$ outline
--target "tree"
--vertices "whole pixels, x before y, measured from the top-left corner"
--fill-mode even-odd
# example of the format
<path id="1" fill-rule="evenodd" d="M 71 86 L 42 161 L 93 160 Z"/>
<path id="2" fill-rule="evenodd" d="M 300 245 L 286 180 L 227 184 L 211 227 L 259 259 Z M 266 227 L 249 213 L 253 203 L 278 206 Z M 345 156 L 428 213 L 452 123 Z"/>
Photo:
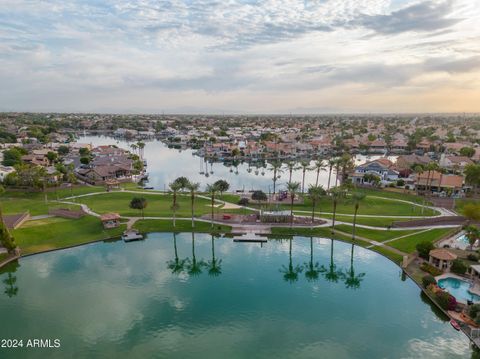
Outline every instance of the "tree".
<path id="1" fill-rule="evenodd" d="M 426 275 L 422 277 L 422 283 L 424 288 L 426 288 L 430 285 L 433 284 L 437 284 L 437 282 L 434 277 L 430 274 L 426 274 Z"/>
<path id="2" fill-rule="evenodd" d="M 257 201 L 259 205 L 261 201 L 265 201 L 267 200 L 267 196 L 264 192 L 260 190 L 257 190 L 253 192 L 251 198 L 256 201 Z"/>
<path id="3" fill-rule="evenodd" d="M 470 147 L 464 147 L 460 149 L 460 154 L 461 156 L 465 156 L 470 158 L 474 156 L 475 152 L 476 152 L 474 148 Z"/>
<path id="4" fill-rule="evenodd" d="M 300 186 L 300 183 L 298 182 L 291 182 L 287 183 L 287 191 L 289 192 L 291 201 L 290 210 L 290 225 L 292 228 L 293 224 L 293 217 L 294 219 L 293 212 L 293 206 L 295 198 L 296 195 Z"/>
<path id="5" fill-rule="evenodd" d="M 352 240 L 355 240 L 356 228 L 356 224 L 357 214 L 359 209 L 360 203 L 364 200 L 366 196 L 365 193 L 360 192 L 356 192 L 352 194 L 352 198 L 354 205 L 354 216 L 353 221 L 352 236 Z"/>
<path id="6" fill-rule="evenodd" d="M 68 154 L 70 150 L 68 146 L 62 145 L 58 147 L 57 151 L 60 156 L 64 156 Z"/>
<path id="7" fill-rule="evenodd" d="M 189 182 L 188 178 L 187 178 L 183 176 L 176 178 L 174 181 L 174 183 L 179 185 L 179 190 L 181 190 L 186 189 L 189 183 Z"/>
<path id="8" fill-rule="evenodd" d="M 331 232 L 333 235 L 334 231 L 336 215 L 336 211 L 338 202 L 340 199 L 344 194 L 344 192 L 342 188 L 335 187 L 335 188 L 330 189 L 329 193 L 332 200 L 333 208 L 332 225 L 331 229 L 332 228 Z"/>
<path id="9" fill-rule="evenodd" d="M 291 182 L 292 176 L 293 171 L 297 169 L 296 163 L 292 161 L 288 161 L 286 164 L 289 174 L 289 181 L 287 182 Z"/>
<path id="10" fill-rule="evenodd" d="M 8 228 L 5 224 L 3 218 L 2 208 L 0 206 L 0 244 L 1 244 L 10 252 L 14 251 L 17 246 L 16 245 L 14 238 L 11 234 Z M 3 186 L 0 186 L 0 193 L 1 195 L 4 191 L 4 190 Z"/>
<path id="11" fill-rule="evenodd" d="M 275 195 L 276 191 L 276 181 L 281 177 L 277 174 L 281 173 L 281 163 L 278 161 L 273 161 L 271 164 L 271 169 L 273 172 L 273 195 Z"/>
<path id="12" fill-rule="evenodd" d="M 81 157 L 80 159 L 80 163 L 84 165 L 88 165 L 90 162 L 90 158 L 88 157 Z"/>
<path id="13" fill-rule="evenodd" d="M 48 159 L 50 164 L 52 164 L 57 160 L 58 156 L 58 154 L 52 151 L 49 151 L 46 156 Z"/>
<path id="14" fill-rule="evenodd" d="M 480 221 L 480 204 L 471 203 L 467 203 L 462 209 L 462 213 L 465 218 L 467 218 L 468 222 L 475 221 Z"/>
<path id="15" fill-rule="evenodd" d="M 336 164 L 336 159 L 331 159 L 328 161 L 329 171 L 328 181 L 327 188 L 327 192 L 330 188 L 330 186 L 331 176 L 333 168 Z"/>
<path id="16" fill-rule="evenodd" d="M 480 187 L 480 164 L 470 164 L 465 167 L 464 173 L 465 177 L 465 182 L 470 185 L 471 185 L 473 189 L 474 195 L 476 195 L 479 187 Z"/>
<path id="17" fill-rule="evenodd" d="M 214 183 L 214 184 L 217 188 L 220 193 L 220 195 L 223 195 L 224 192 L 228 191 L 228 190 L 230 187 L 229 183 L 227 181 L 223 180 L 219 180 Z"/>
<path id="18" fill-rule="evenodd" d="M 148 204 L 146 199 L 142 197 L 133 197 L 130 203 L 130 208 L 135 209 L 137 209 L 141 211 L 142 218 L 144 218 L 144 210 L 147 206 L 147 204 Z"/>
<path id="19" fill-rule="evenodd" d="M 424 170 L 423 166 L 419 165 L 416 165 L 413 170 L 416 176 L 416 183 L 417 183 L 415 187 L 417 196 L 418 196 L 418 185 L 419 181 L 418 180 L 420 176 L 424 171 Z"/>
<path id="20" fill-rule="evenodd" d="M 320 171 L 322 171 L 326 169 L 326 167 L 322 159 L 319 160 L 315 161 L 315 162 L 313 166 L 313 170 L 317 171 L 316 172 L 316 179 L 315 186 L 318 186 L 319 177 Z"/>
<path id="21" fill-rule="evenodd" d="M 171 209 L 173 213 L 173 227 L 177 226 L 176 225 L 176 211 L 178 210 L 179 206 L 177 202 L 177 197 L 178 191 L 180 191 L 182 187 L 182 184 L 176 181 L 175 181 L 171 183 L 170 182 L 169 187 L 173 194 L 173 200 L 172 204 Z"/>
<path id="22" fill-rule="evenodd" d="M 301 161 L 300 163 L 300 167 L 302 170 L 302 180 L 301 189 L 302 195 L 304 192 L 304 188 L 306 171 L 312 170 L 311 169 L 309 166 L 309 162 L 307 161 Z M 317 175 L 317 184 L 318 182 L 318 173 Z"/>
<path id="23" fill-rule="evenodd" d="M 321 185 L 319 186 L 315 185 L 315 186 L 310 185 L 308 191 L 308 195 L 312 202 L 312 223 L 314 223 L 316 206 L 318 202 L 326 193 L 326 192 Z"/>
<path id="24" fill-rule="evenodd" d="M 428 241 L 424 241 L 422 242 L 421 242 L 416 245 L 416 249 L 418 253 L 419 256 L 425 259 L 427 259 L 429 258 L 429 254 L 432 249 L 434 249 L 434 247 L 432 243 Z"/>
<path id="25" fill-rule="evenodd" d="M 145 144 L 144 142 L 138 141 L 137 144 L 137 146 L 139 150 L 139 154 L 141 159 L 143 160 L 143 159 Z"/>
<path id="26" fill-rule="evenodd" d="M 214 210 L 215 198 L 217 191 L 218 193 L 218 188 L 214 185 L 216 184 L 208 184 L 206 188 L 206 192 L 210 195 L 211 199 L 211 228 L 215 227 L 214 226 Z"/>
<path id="27" fill-rule="evenodd" d="M 194 218 L 194 206 L 196 193 L 199 189 L 200 187 L 200 183 L 190 182 L 189 181 L 186 187 L 190 192 L 191 202 L 191 213 L 192 227 L 193 229 L 195 225 Z"/>
<path id="28" fill-rule="evenodd" d="M 465 235 L 470 245 L 470 249 L 473 249 L 473 245 L 474 245 L 476 241 L 480 239 L 480 231 L 477 227 L 473 225 L 470 225 L 465 228 Z"/>
<path id="29" fill-rule="evenodd" d="M 84 147 L 83 147 L 79 149 L 79 153 L 81 157 L 91 156 L 90 155 L 90 150 L 88 148 Z"/>
<path id="30" fill-rule="evenodd" d="M 467 267 L 463 261 L 459 259 L 456 259 L 452 261 L 452 266 L 451 264 L 450 270 L 454 273 L 462 275 L 466 273 Z"/>
<path id="31" fill-rule="evenodd" d="M 21 161 L 22 154 L 17 148 L 13 148 L 8 150 L 3 151 L 3 159 L 2 164 L 5 166 L 14 166 L 19 164 L 23 161 Z"/>

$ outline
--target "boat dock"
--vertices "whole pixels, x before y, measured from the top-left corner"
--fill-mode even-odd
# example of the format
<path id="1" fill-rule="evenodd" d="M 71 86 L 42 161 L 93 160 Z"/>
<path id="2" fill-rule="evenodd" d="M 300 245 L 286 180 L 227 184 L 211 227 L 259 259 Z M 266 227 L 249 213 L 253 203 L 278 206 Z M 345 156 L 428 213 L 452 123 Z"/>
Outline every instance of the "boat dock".
<path id="1" fill-rule="evenodd" d="M 141 234 L 136 230 L 134 230 L 130 229 L 130 230 L 125 231 L 122 236 L 122 238 L 124 241 L 125 242 L 137 241 L 138 240 L 143 240 L 143 235 Z"/>
<path id="2" fill-rule="evenodd" d="M 246 233 L 245 235 L 239 236 L 233 238 L 233 242 L 242 242 L 261 243 L 265 243 L 268 241 L 266 237 L 257 235 L 258 234 L 252 233 Z"/>

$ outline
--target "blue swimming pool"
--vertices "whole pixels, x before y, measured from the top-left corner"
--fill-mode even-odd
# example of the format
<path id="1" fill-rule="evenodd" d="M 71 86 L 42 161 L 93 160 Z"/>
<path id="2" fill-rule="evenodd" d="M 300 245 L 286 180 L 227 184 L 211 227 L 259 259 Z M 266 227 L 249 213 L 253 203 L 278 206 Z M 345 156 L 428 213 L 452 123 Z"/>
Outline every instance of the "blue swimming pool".
<path id="1" fill-rule="evenodd" d="M 475 302 L 480 302 L 480 296 L 478 296 L 469 292 L 470 284 L 466 281 L 451 277 L 446 278 L 438 280 L 438 286 L 446 290 L 457 299 L 457 301 L 465 302 L 468 300 Z"/>
<path id="2" fill-rule="evenodd" d="M 460 242 L 460 243 L 465 245 L 469 245 L 469 241 L 465 234 L 462 235 L 456 238 L 456 241 Z"/>

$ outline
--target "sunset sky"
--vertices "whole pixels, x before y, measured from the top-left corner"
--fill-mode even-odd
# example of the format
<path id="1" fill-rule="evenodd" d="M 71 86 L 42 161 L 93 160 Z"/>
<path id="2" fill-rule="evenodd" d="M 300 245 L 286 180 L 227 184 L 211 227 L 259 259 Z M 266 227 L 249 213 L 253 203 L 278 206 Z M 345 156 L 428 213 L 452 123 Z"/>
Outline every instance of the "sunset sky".
<path id="1" fill-rule="evenodd" d="M 151 113 L 291 113 L 373 112 L 480 112 L 480 0 L 413 1 L 405 0 L 315 0 L 311 1 L 201 0 L 75 1 L 53 0 L 42 1 L 0 0 L 0 111 L 59 111 Z"/>

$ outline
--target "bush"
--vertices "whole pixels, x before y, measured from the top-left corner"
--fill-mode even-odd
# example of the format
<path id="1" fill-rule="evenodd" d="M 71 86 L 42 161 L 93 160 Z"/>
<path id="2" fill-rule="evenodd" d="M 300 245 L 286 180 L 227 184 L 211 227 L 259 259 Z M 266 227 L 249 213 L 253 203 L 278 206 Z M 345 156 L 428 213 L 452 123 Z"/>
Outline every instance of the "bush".
<path id="1" fill-rule="evenodd" d="M 424 241 L 424 242 L 419 243 L 416 245 L 416 249 L 420 257 L 427 259 L 429 258 L 429 253 L 434 247 L 432 243 L 428 241 Z"/>
<path id="2" fill-rule="evenodd" d="M 451 270 L 453 273 L 460 274 L 465 274 L 467 267 L 463 261 L 459 259 L 455 259 L 452 263 Z"/>
<path id="3" fill-rule="evenodd" d="M 242 198 L 238 201 L 238 205 L 245 206 L 247 206 L 249 203 L 249 199 L 244 197 Z"/>
<path id="4" fill-rule="evenodd" d="M 443 273 L 443 271 L 438 268 L 431 265 L 427 263 L 423 263 L 420 267 L 420 269 L 432 275 L 433 276 L 437 276 Z"/>
<path id="5" fill-rule="evenodd" d="M 474 304 L 468 307 L 468 314 L 476 323 L 480 324 L 480 304 Z"/>
<path id="6" fill-rule="evenodd" d="M 256 201 L 265 201 L 267 200 L 267 196 L 264 192 L 260 190 L 257 190 L 253 192 L 251 198 Z"/>
<path id="7" fill-rule="evenodd" d="M 437 283 L 435 279 L 432 275 L 428 274 L 424 276 L 423 275 L 422 281 L 423 287 L 426 288 L 430 285 L 432 284 L 436 284 Z"/>
<path id="8" fill-rule="evenodd" d="M 442 290 L 440 290 L 436 292 L 434 296 L 437 303 L 439 304 L 442 309 L 447 310 L 455 310 L 457 303 L 455 297 L 450 294 L 449 293 Z"/>
<path id="9" fill-rule="evenodd" d="M 403 179 L 399 179 L 398 181 L 397 179 L 397 184 L 395 184 L 399 187 L 403 187 L 405 185 L 405 181 Z"/>
<path id="10" fill-rule="evenodd" d="M 467 258 L 468 260 L 477 262 L 478 260 L 478 256 L 472 253 L 470 254 L 468 254 Z"/>

